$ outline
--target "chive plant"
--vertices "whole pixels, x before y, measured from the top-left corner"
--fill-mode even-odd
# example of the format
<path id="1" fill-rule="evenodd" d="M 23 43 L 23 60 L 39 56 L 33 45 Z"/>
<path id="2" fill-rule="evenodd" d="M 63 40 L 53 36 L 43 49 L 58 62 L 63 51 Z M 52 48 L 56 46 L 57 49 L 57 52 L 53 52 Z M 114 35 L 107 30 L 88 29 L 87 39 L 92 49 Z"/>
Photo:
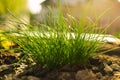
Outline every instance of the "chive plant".
<path id="1" fill-rule="evenodd" d="M 63 14 L 61 10 L 57 11 L 59 12 L 57 16 L 52 13 L 52 18 L 51 20 L 51 16 L 48 15 L 47 22 L 46 20 L 44 24 L 40 24 L 40 26 L 38 29 L 34 29 L 34 28 L 32 25 L 26 24 L 20 22 L 20 24 L 24 26 L 28 30 L 20 30 L 19 28 L 19 31 L 15 33 L 13 33 L 14 31 L 12 30 L 12 33 L 15 35 L 10 36 L 10 40 L 11 39 L 17 44 L 20 46 L 25 55 L 30 55 L 33 60 L 35 63 L 43 66 L 43 68 L 50 69 L 61 67 L 65 65 L 69 65 L 82 64 L 86 63 L 89 59 L 90 58 L 94 55 L 96 51 L 99 47 L 97 43 L 100 41 L 98 40 L 96 36 L 94 41 L 91 41 L 91 37 L 88 36 L 86 40 L 86 35 L 87 37 L 88 33 L 96 33 L 95 28 L 96 26 L 91 22 L 89 20 L 86 26 L 86 20 L 85 18 L 80 20 L 78 20 L 69 15 L 69 19 L 71 23 L 69 24 L 67 19 L 63 16 Z M 100 33 L 100 32 L 101 31 L 97 32 Z M 92 37 L 94 37 L 93 35 Z M 99 38 L 99 35 L 98 36 Z"/>

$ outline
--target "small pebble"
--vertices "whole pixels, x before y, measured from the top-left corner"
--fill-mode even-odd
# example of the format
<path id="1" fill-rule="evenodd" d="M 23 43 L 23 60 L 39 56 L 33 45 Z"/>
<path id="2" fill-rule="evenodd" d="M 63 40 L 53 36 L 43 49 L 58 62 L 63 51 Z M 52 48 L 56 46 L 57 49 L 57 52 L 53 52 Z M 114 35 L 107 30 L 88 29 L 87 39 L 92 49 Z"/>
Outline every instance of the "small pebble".
<path id="1" fill-rule="evenodd" d="M 117 64 L 113 64 L 110 66 L 113 70 L 120 71 L 120 66 Z"/>

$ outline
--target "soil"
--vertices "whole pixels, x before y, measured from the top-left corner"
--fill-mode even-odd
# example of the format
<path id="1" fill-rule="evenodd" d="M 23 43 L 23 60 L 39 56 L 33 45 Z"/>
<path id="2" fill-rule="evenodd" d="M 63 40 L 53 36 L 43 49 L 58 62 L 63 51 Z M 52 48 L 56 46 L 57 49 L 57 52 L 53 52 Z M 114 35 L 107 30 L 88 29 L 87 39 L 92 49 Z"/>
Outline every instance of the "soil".
<path id="1" fill-rule="evenodd" d="M 117 47 L 117 49 L 111 51 L 103 54 L 97 53 L 95 54 L 99 54 L 95 56 L 89 60 L 88 64 L 83 66 L 83 65 L 78 64 L 73 66 L 70 66 L 66 65 L 58 69 L 54 69 L 52 70 L 46 71 L 41 68 L 42 67 L 33 63 L 30 67 L 29 64 L 31 63 L 27 63 L 23 61 L 23 63 L 18 63 L 18 59 L 19 61 L 22 54 L 23 56 L 23 53 L 19 52 L 12 52 L 14 51 L 8 52 L 8 51 L 0 53 L 0 80 L 120 80 L 120 50 L 119 45 L 107 44 L 108 45 L 104 45 L 104 47 L 101 47 L 100 51 L 105 51 L 103 50 L 111 49 Z M 27 60 L 30 62 L 30 59 Z"/>

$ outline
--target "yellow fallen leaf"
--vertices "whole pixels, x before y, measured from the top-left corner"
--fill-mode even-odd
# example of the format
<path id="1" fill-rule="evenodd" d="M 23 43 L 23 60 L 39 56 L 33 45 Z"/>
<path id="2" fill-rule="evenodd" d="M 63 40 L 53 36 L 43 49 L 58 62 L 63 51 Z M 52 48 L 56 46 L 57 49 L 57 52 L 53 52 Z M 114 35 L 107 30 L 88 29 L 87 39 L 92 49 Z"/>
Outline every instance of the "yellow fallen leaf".
<path id="1" fill-rule="evenodd" d="M 3 47 L 5 49 L 9 49 L 11 46 L 16 45 L 10 40 L 6 38 L 8 37 L 4 37 L 6 36 L 1 33 L 0 34 L 0 47 Z M 1 29 L 0 32 L 3 32 Z"/>

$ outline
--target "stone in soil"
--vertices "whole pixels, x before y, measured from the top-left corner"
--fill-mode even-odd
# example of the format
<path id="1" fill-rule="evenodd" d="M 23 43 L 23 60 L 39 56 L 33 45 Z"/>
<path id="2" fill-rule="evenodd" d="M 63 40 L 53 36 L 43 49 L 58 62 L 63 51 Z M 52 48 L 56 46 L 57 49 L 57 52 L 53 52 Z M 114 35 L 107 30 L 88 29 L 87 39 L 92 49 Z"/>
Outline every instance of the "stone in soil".
<path id="1" fill-rule="evenodd" d="M 120 66 L 119 65 L 114 63 L 115 64 L 110 65 L 111 68 L 116 71 L 120 71 Z"/>
<path id="2" fill-rule="evenodd" d="M 92 71 L 85 70 L 81 70 L 77 72 L 75 76 L 76 79 L 74 80 L 97 80 L 95 76 Z"/>

